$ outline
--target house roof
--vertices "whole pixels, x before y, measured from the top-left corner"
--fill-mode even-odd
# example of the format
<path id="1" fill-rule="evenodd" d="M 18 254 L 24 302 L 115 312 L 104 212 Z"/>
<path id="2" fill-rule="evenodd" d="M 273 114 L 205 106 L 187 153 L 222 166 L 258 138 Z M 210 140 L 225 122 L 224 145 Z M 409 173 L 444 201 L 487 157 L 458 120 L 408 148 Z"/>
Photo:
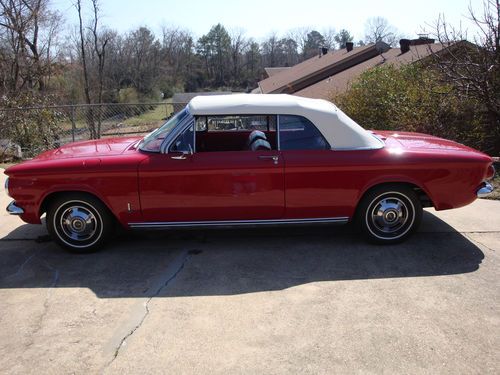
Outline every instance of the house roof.
<path id="1" fill-rule="evenodd" d="M 316 56 L 302 62 L 288 69 L 279 72 L 259 82 L 259 87 L 263 93 L 293 93 L 306 87 L 316 83 L 330 76 L 368 59 L 373 58 L 389 48 L 387 44 L 380 42 L 379 43 L 355 48 L 349 52 L 345 49 L 333 51 L 321 56 Z"/>
<path id="2" fill-rule="evenodd" d="M 283 71 L 290 69 L 290 67 L 266 67 L 265 70 L 269 78 Z"/>
<path id="3" fill-rule="evenodd" d="M 426 44 L 411 46 L 410 51 L 402 54 L 400 48 L 392 48 L 381 54 L 373 57 L 336 74 L 322 80 L 314 84 L 304 88 L 294 93 L 294 95 L 305 97 L 329 99 L 337 93 L 345 92 L 351 83 L 366 70 L 385 64 L 393 64 L 397 65 L 406 64 L 421 60 L 429 56 L 442 50 L 444 46 L 437 43 L 435 44 Z"/>
<path id="4" fill-rule="evenodd" d="M 254 114 L 263 115 L 270 114 L 293 115 L 306 117 L 320 130 L 333 149 L 377 149 L 383 147 L 383 143 L 370 132 L 360 126 L 329 101 L 318 99 L 303 98 L 284 94 L 263 95 L 243 94 L 235 94 L 230 96 L 197 96 L 190 101 L 187 107 L 190 114 L 195 115 L 231 115 Z"/>

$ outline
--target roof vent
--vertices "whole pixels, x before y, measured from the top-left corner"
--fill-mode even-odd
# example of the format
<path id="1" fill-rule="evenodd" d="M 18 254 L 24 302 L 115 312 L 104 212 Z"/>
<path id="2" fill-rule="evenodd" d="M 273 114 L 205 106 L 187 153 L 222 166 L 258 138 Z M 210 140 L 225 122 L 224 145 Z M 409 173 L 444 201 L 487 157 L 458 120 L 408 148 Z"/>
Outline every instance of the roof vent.
<path id="1" fill-rule="evenodd" d="M 319 47 L 319 57 L 321 58 L 322 56 L 327 54 L 328 52 L 328 48 L 324 47 Z"/>
<path id="2" fill-rule="evenodd" d="M 403 54 L 409 51 L 410 49 L 410 45 L 411 41 L 408 39 L 400 39 L 399 43 L 400 43 L 401 54 Z"/>
<path id="3" fill-rule="evenodd" d="M 347 52 L 349 52 L 353 50 L 354 44 L 353 42 L 346 42 L 346 48 Z"/>
<path id="4" fill-rule="evenodd" d="M 411 47 L 412 46 L 428 44 L 432 44 L 435 43 L 435 39 L 429 38 L 428 34 L 418 34 L 419 36 L 420 37 L 416 39 L 412 39 L 410 42 Z"/>

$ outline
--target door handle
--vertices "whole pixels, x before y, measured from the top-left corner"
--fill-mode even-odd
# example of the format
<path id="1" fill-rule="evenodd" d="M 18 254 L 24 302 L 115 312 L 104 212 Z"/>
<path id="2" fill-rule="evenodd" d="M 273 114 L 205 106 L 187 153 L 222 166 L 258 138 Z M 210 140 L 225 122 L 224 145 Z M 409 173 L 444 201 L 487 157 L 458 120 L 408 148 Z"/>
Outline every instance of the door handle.
<path id="1" fill-rule="evenodd" d="M 279 158 L 279 156 L 275 155 L 261 155 L 260 154 L 259 159 L 271 159 L 275 165 L 278 164 Z"/>
<path id="2" fill-rule="evenodd" d="M 189 155 L 193 155 L 194 153 L 193 149 L 192 148 L 190 144 L 189 147 L 189 151 L 182 151 L 181 155 L 175 156 L 171 156 L 171 159 L 179 160 L 183 160 L 187 159 L 188 154 Z"/>
<path id="3" fill-rule="evenodd" d="M 171 156 L 171 159 L 180 160 L 185 160 L 186 158 L 186 157 L 183 153 L 182 155 L 176 156 Z"/>

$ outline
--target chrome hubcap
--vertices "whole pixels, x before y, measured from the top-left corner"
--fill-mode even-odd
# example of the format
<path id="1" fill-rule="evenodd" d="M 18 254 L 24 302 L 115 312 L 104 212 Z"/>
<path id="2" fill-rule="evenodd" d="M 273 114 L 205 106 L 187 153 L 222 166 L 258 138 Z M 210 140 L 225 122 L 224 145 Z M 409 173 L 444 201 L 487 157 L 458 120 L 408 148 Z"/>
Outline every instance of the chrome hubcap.
<path id="1" fill-rule="evenodd" d="M 370 214 L 371 220 L 375 228 L 384 233 L 390 234 L 398 231 L 403 227 L 408 219 L 409 212 L 407 207 L 403 201 L 395 197 L 388 197 L 381 200 L 374 204 Z"/>
<path id="2" fill-rule="evenodd" d="M 97 230 L 97 220 L 94 214 L 88 208 L 81 206 L 72 206 L 65 209 L 60 218 L 60 226 L 65 235 L 73 240 L 80 241 L 85 241 L 93 237 Z"/>

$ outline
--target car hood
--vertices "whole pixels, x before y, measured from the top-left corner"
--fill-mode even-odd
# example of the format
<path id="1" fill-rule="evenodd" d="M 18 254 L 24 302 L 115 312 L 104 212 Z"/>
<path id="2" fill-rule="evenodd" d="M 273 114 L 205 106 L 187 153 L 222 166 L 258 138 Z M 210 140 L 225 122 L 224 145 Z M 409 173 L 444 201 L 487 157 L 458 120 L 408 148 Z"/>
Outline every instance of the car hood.
<path id="1" fill-rule="evenodd" d="M 44 152 L 32 160 L 35 161 L 43 161 L 55 159 L 61 159 L 86 157 L 100 157 L 117 155 L 121 154 L 126 150 L 134 146 L 142 137 L 120 137 L 118 138 L 108 138 L 97 140 L 78 142 L 67 144 L 56 149 Z"/>

